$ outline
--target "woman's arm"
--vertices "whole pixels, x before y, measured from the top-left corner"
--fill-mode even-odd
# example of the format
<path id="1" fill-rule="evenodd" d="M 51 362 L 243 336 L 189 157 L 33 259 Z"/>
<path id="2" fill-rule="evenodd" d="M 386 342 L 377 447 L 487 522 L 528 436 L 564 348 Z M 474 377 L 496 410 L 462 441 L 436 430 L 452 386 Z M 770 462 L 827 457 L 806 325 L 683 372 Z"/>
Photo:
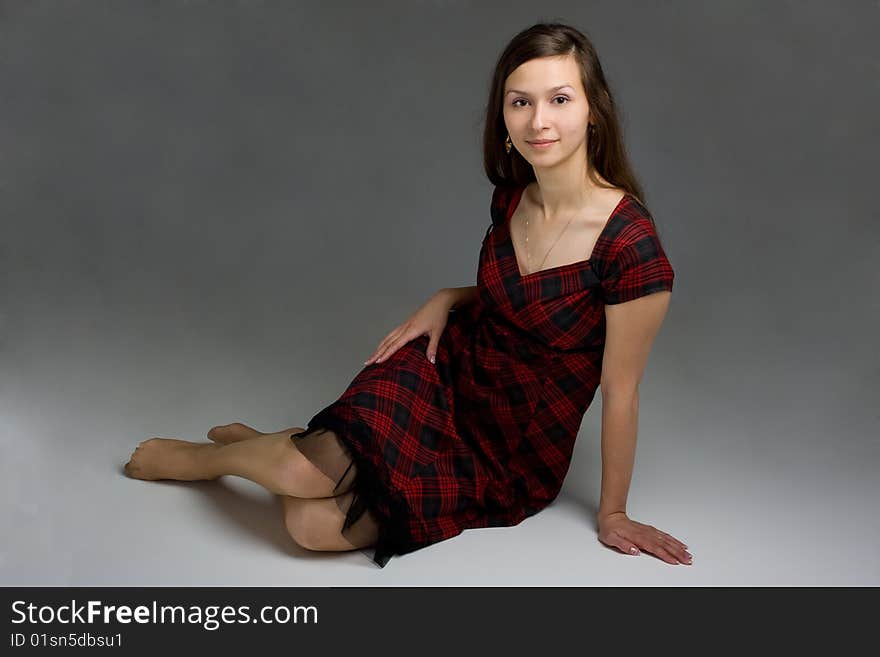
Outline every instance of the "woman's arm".
<path id="1" fill-rule="evenodd" d="M 467 286 L 469 287 L 447 288 L 441 289 L 440 293 L 448 296 L 451 307 L 451 311 L 472 303 L 477 299 L 477 286 Z"/>
<path id="2" fill-rule="evenodd" d="M 603 408 L 602 415 L 602 489 L 598 515 L 600 519 L 613 513 L 626 513 L 626 505 L 633 467 L 637 439 L 639 388 L 653 342 L 665 316 L 672 292 L 663 291 L 621 304 L 605 305 L 606 323 L 606 337 L 602 364 L 601 387 Z"/>
<path id="3" fill-rule="evenodd" d="M 606 336 L 600 385 L 603 403 L 602 428 L 602 474 L 601 495 L 597 517 L 600 541 L 630 554 L 639 554 L 639 549 L 645 550 L 672 564 L 693 562 L 685 544 L 653 526 L 629 519 L 626 511 L 627 499 L 633 468 L 638 427 L 639 386 L 653 342 L 665 316 L 672 292 L 664 289 L 620 304 L 605 304 Z"/>
<path id="4" fill-rule="evenodd" d="M 602 436 L 601 440 L 602 466 L 601 496 L 597 517 L 600 522 L 605 517 L 614 513 L 625 513 L 636 449 L 638 417 L 638 390 L 629 390 L 619 389 L 615 393 L 605 390 L 602 394 Z"/>

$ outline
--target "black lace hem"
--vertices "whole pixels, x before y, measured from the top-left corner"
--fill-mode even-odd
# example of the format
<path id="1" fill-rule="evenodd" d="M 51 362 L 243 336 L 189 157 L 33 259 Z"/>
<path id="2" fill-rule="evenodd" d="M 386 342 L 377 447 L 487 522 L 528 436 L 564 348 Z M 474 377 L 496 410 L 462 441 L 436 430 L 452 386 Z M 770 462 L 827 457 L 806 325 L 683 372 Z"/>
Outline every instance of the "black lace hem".
<path id="1" fill-rule="evenodd" d="M 347 451 L 356 470 L 355 479 L 352 488 L 354 495 L 351 503 L 345 512 L 345 518 L 341 532 L 352 543 L 350 533 L 368 509 L 378 521 L 378 537 L 374 545 L 360 550 L 379 567 L 384 568 L 392 556 L 411 552 L 419 547 L 413 542 L 408 530 L 408 519 L 412 515 L 408 505 L 391 487 L 386 472 L 382 471 L 353 447 L 352 443 L 368 444 L 372 439 L 372 428 L 359 421 L 346 421 L 333 412 L 331 405 L 318 413 L 309 421 L 306 430 L 290 436 L 291 440 L 325 429 L 333 432 Z M 337 488 L 339 488 L 348 474 L 348 469 L 338 479 Z M 323 471 L 321 463 L 313 463 Z"/>

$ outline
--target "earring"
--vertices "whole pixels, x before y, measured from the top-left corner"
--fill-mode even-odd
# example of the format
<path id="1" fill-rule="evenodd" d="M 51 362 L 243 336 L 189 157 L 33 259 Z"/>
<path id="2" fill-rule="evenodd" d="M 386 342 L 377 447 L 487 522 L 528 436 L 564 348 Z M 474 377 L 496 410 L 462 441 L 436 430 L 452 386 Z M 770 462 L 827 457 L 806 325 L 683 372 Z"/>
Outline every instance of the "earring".
<path id="1" fill-rule="evenodd" d="M 510 139 L 510 138 L 509 134 L 506 139 L 505 146 L 507 154 L 509 154 L 511 150 L 512 146 L 512 143 Z"/>

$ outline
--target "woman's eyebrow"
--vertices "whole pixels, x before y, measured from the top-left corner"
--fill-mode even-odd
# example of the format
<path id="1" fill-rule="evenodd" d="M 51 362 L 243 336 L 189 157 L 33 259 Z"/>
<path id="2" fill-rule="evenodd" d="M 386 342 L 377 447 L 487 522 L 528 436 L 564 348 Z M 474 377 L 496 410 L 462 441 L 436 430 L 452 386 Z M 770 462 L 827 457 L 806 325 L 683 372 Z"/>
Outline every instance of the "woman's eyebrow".
<path id="1" fill-rule="evenodd" d="M 554 92 L 567 87 L 573 89 L 572 85 L 565 84 L 558 86 L 554 87 L 548 90 L 548 92 Z M 505 94 L 516 93 L 522 94 L 529 95 L 528 92 L 523 91 L 514 89 L 509 89 Z"/>

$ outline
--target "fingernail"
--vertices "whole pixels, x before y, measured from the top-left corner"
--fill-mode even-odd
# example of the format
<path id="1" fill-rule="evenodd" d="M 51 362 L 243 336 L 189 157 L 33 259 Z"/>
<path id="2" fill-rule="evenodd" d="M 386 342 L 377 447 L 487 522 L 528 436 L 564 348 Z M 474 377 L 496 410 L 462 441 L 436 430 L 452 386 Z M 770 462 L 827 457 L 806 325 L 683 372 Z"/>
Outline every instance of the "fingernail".
<path id="1" fill-rule="evenodd" d="M 430 362 L 433 364 L 435 363 L 435 358 L 433 355 L 429 357 Z"/>
<path id="2" fill-rule="evenodd" d="M 634 547 L 631 547 L 630 550 L 631 553 L 634 554 L 638 554 L 638 550 Z"/>

